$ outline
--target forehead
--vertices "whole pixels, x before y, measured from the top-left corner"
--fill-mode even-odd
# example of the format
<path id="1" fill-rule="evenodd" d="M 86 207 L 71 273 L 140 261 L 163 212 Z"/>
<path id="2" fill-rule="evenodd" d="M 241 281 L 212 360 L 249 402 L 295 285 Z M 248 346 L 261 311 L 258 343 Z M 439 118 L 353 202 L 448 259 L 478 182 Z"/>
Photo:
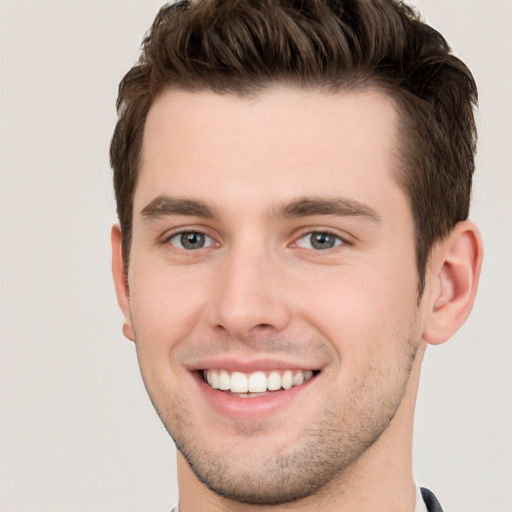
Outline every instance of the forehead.
<path id="1" fill-rule="evenodd" d="M 255 97 L 239 97 L 227 94 L 222 95 L 207 91 L 200 92 L 166 91 L 156 99 L 147 117 L 143 142 L 141 170 L 135 196 L 135 210 L 161 194 L 189 196 L 224 206 L 239 203 L 245 206 L 273 201 L 279 203 L 295 197 L 309 195 L 339 195 L 365 200 L 354 196 L 381 194 L 383 183 L 397 187 L 393 177 L 395 166 L 397 113 L 392 100 L 383 94 L 373 90 L 339 93 L 325 93 L 317 91 L 277 87 L 265 91 Z"/>

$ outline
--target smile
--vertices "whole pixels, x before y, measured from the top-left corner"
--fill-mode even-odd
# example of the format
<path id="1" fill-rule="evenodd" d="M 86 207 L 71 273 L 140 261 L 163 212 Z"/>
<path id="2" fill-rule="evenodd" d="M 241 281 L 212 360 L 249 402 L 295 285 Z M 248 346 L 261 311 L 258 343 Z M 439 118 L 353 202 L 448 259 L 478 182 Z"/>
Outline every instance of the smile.
<path id="1" fill-rule="evenodd" d="M 203 379 L 211 388 L 235 395 L 241 398 L 252 398 L 260 396 L 265 393 L 285 390 L 302 385 L 305 382 L 313 378 L 317 372 L 309 370 L 286 370 L 280 371 L 276 370 L 268 372 L 262 371 L 257 371 L 250 373 L 245 373 L 237 371 L 232 372 L 222 369 L 209 369 L 202 372 Z"/>

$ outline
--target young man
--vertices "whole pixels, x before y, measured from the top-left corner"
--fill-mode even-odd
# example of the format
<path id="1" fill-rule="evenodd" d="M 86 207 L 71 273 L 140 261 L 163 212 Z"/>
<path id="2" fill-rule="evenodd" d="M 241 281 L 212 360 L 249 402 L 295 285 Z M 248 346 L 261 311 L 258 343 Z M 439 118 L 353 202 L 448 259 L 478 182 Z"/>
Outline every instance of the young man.
<path id="1" fill-rule="evenodd" d="M 391 0 L 238 0 L 201 0 L 164 6 L 144 42 L 140 61 L 122 80 L 118 102 L 119 118 L 112 142 L 111 155 L 120 225 L 112 228 L 113 271 L 126 337 L 135 342 L 143 379 L 154 406 L 178 448 L 179 512 L 207 511 L 441 511 L 431 491 L 415 488 L 411 466 L 413 414 L 425 346 L 444 343 L 468 317 L 474 298 L 483 254 L 478 230 L 468 219 L 476 133 L 472 110 L 478 95 L 470 72 L 450 51 L 441 35 L 420 21 L 410 9 Z"/>

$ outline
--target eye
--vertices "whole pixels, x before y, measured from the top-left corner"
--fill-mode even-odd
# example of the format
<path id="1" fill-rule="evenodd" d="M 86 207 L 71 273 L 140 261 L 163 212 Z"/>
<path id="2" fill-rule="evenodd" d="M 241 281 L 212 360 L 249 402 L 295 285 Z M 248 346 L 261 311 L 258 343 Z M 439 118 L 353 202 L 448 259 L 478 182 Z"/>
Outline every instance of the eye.
<path id="1" fill-rule="evenodd" d="M 308 233 L 297 240 L 297 245 L 302 248 L 318 250 L 325 250 L 333 248 L 340 245 L 344 243 L 344 242 L 340 237 L 329 232 L 323 231 L 315 231 Z"/>
<path id="2" fill-rule="evenodd" d="M 169 238 L 168 241 L 172 246 L 180 249 L 191 250 L 196 250 L 200 249 L 214 245 L 214 240 L 207 235 L 201 232 L 193 231 L 188 231 L 186 232 L 182 232 L 174 235 Z"/>

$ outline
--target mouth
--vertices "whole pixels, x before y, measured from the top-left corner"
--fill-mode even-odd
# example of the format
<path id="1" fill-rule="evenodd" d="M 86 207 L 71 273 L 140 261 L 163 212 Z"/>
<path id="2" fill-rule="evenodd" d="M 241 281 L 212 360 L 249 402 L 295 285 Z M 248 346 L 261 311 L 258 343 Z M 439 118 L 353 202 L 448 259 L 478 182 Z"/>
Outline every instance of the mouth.
<path id="1" fill-rule="evenodd" d="M 208 369 L 200 372 L 203 382 L 211 388 L 225 393 L 230 396 L 241 398 L 256 398 L 265 396 L 301 386 L 315 377 L 319 372 L 319 370 L 289 370 L 255 371 L 250 373 L 246 373 L 238 371 L 230 371 L 226 369 Z"/>

